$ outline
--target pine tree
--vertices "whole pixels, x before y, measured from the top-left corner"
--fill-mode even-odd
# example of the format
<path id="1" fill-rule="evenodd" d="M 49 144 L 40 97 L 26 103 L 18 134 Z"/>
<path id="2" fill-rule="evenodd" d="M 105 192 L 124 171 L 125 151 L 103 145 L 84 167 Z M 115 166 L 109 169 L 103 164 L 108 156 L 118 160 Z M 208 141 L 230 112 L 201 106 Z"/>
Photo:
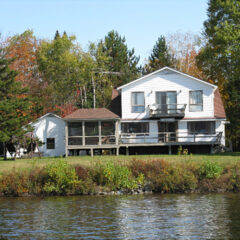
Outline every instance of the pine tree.
<path id="1" fill-rule="evenodd" d="M 175 61 L 174 56 L 169 53 L 168 47 L 164 36 L 160 36 L 156 42 L 154 46 L 151 54 L 149 58 L 148 59 L 148 63 L 144 66 L 143 73 L 146 74 L 153 72 L 161 68 L 166 66 L 173 67 L 176 60 Z"/>
<path id="2" fill-rule="evenodd" d="M 140 70 L 137 65 L 139 61 L 139 57 L 135 56 L 135 50 L 133 49 L 129 50 L 126 41 L 125 37 L 121 37 L 116 31 L 112 30 L 106 35 L 104 39 L 99 42 L 98 47 L 104 54 L 105 56 L 109 57 L 108 66 L 109 75 L 111 80 L 112 86 L 114 88 L 126 83 L 137 78 L 139 76 Z"/>
<path id="3" fill-rule="evenodd" d="M 54 37 L 54 40 L 57 40 L 60 36 L 59 31 L 57 30 Z"/>
<path id="4" fill-rule="evenodd" d="M 239 29 L 240 23 L 240 0 L 210 0 L 208 4 L 208 19 L 204 23 L 205 30 L 204 33 L 206 44 L 197 58 L 199 66 L 204 72 L 214 83 L 218 85 L 221 92 L 224 96 L 226 110 L 228 119 L 230 120 L 227 133 L 233 142 L 236 149 L 240 150 L 240 78 L 239 80 L 240 72 L 240 33 Z"/>
<path id="5" fill-rule="evenodd" d="M 5 59 L 0 53 L 0 114 L 0 142 L 5 142 L 5 143 L 10 141 L 14 138 L 18 138 L 22 136 L 25 132 L 23 126 L 28 123 L 29 117 L 29 99 L 25 96 L 27 89 L 21 87 L 21 82 L 16 82 L 15 77 L 17 76 L 17 72 L 9 69 L 10 60 Z"/>

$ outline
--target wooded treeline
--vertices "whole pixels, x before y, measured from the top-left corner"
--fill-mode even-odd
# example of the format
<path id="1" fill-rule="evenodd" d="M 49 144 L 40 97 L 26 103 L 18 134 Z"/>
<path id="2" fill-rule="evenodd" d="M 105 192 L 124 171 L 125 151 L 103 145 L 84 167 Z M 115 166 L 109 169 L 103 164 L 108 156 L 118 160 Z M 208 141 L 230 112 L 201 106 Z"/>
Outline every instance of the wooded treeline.
<path id="1" fill-rule="evenodd" d="M 210 0 L 208 4 L 208 18 L 204 23 L 204 33 L 200 36 L 189 33 L 175 33 L 164 36 L 159 36 L 144 66 L 139 65 L 140 58 L 135 53 L 134 49 L 129 49 L 126 43 L 126 39 L 117 32 L 113 30 L 96 43 L 90 43 L 88 49 L 84 51 L 79 44 L 74 36 L 56 31 L 51 40 L 38 39 L 31 30 L 27 30 L 21 34 L 8 37 L 0 40 L 0 113 L 0 141 L 5 141 L 15 134 L 13 130 L 17 122 L 22 125 L 48 112 L 56 112 L 62 116 L 70 113 L 77 108 L 102 107 L 109 107 L 112 89 L 165 66 L 172 67 L 183 72 L 218 85 L 222 96 L 230 124 L 227 132 L 233 143 L 235 149 L 240 149 L 240 46 L 240 0 Z M 14 124 L 7 123 L 10 114 L 13 119 L 17 118 Z M 9 133 L 3 137 L 3 133 L 7 128 Z M 12 103 L 11 107 L 7 105 L 11 98 Z M 24 104 L 20 107 L 16 104 L 20 102 Z M 17 83 L 13 82 L 14 77 Z"/>

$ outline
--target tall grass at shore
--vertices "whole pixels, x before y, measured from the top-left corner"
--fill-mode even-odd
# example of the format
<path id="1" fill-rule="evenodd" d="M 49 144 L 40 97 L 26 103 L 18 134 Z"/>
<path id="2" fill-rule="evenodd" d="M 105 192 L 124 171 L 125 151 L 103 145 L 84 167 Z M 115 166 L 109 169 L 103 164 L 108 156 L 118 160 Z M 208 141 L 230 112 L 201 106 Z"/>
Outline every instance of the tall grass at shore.
<path id="1" fill-rule="evenodd" d="M 78 164 L 70 163 L 65 159 L 59 159 L 56 161 L 50 161 L 43 166 L 33 165 L 29 168 L 19 171 L 15 168 L 10 171 L 3 172 L 0 178 L 0 195 L 5 196 L 15 196 L 34 195 L 38 196 L 65 195 L 92 194 L 102 192 L 122 191 L 126 193 L 150 191 L 162 193 L 178 193 L 201 192 L 221 192 L 240 191 L 240 161 L 234 161 L 225 162 L 208 160 L 196 161 L 190 158 L 186 158 L 180 161 L 171 161 L 164 159 L 149 159 L 133 158 L 125 162 L 124 159 L 99 161 L 91 162 L 91 164 Z"/>

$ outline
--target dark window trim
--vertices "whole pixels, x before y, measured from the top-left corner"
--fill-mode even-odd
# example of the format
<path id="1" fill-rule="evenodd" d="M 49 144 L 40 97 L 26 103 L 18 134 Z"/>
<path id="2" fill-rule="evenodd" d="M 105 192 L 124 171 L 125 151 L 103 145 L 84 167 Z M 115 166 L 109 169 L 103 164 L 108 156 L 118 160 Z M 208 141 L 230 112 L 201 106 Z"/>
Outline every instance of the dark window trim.
<path id="1" fill-rule="evenodd" d="M 216 122 L 214 121 L 188 121 L 187 124 L 187 130 L 189 135 L 198 135 L 196 134 L 203 135 L 207 135 L 216 134 Z M 209 131 L 211 132 L 203 132 L 205 133 L 197 132 L 198 131 L 193 132 L 189 131 L 189 127 L 190 129 L 189 125 L 193 123 L 204 123 L 202 122 L 212 124 L 214 125 L 214 130 L 213 132 Z"/>
<path id="2" fill-rule="evenodd" d="M 149 136 L 150 131 L 149 133 L 150 127 L 150 122 L 121 122 L 121 133 L 125 134 L 129 134 L 127 133 L 131 134 L 138 133 L 141 135 L 137 135 L 139 136 L 143 136 L 140 134 L 141 133 L 147 136 L 148 134 Z M 134 124 L 146 124 L 146 132 L 132 132 L 128 131 L 128 132 L 123 131 L 122 124 L 129 124 L 127 125 Z M 128 130 L 130 130 L 130 128 L 128 125 Z"/>
<path id="3" fill-rule="evenodd" d="M 55 149 L 55 138 L 46 138 L 46 148 L 52 150 L 50 149 Z M 54 141 L 53 142 L 49 142 L 50 139 Z"/>
<path id="4" fill-rule="evenodd" d="M 133 91 L 135 92 L 131 92 L 131 112 L 134 113 L 141 113 L 145 112 L 145 95 L 144 91 Z M 133 97 L 132 97 L 134 93 L 143 93 L 144 101 L 144 105 L 133 105 L 133 99 L 132 101 Z M 135 107 L 136 106 L 143 106 L 144 108 L 144 110 L 142 111 L 133 111 L 133 107 Z"/>

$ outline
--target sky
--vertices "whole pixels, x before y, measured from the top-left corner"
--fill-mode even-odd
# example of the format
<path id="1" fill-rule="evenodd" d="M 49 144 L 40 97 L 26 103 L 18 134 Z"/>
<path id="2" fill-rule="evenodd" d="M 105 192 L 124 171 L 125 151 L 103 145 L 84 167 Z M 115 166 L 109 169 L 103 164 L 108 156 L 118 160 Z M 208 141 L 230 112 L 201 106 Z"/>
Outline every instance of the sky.
<path id="1" fill-rule="evenodd" d="M 3 37 L 19 34 L 30 28 L 38 38 L 49 39 L 53 39 L 57 29 L 62 34 L 64 30 L 69 35 L 73 34 L 77 37 L 77 41 L 85 51 L 90 42 L 95 42 L 103 38 L 110 30 L 116 30 L 121 36 L 125 36 L 127 44 L 129 48 L 134 48 L 137 56 L 140 56 L 140 63 L 144 63 L 144 61 L 150 54 L 153 47 L 159 36 L 174 33 L 178 31 L 183 32 L 190 32 L 200 35 L 203 30 L 203 23 L 207 18 L 207 0 L 0 0 L 0 32 Z"/>

